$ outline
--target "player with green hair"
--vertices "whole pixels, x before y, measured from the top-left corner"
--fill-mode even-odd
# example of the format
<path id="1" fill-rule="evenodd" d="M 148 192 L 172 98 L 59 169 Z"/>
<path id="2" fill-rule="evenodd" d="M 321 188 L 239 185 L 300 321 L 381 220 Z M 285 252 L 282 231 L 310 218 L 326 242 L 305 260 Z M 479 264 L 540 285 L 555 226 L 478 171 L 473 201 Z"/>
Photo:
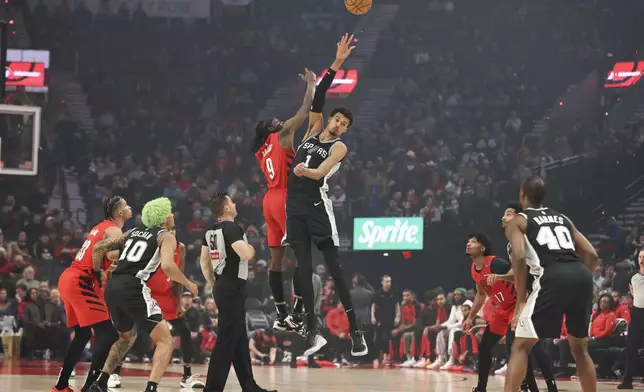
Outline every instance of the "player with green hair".
<path id="1" fill-rule="evenodd" d="M 142 221 L 145 226 L 149 228 L 157 227 L 165 225 L 167 230 L 170 230 L 174 228 L 174 220 L 172 212 L 172 205 L 170 200 L 164 196 L 160 198 L 154 199 L 145 204 L 142 211 Z M 172 218 L 170 223 L 170 218 Z"/>

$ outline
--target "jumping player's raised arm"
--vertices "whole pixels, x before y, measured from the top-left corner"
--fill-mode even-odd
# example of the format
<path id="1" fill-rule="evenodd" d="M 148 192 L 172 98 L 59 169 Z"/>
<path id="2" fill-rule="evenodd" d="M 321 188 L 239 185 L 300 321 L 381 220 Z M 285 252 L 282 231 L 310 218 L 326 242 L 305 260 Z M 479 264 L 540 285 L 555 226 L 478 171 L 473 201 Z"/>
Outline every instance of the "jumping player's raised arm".
<path id="1" fill-rule="evenodd" d="M 299 178 L 303 176 L 314 180 L 318 180 L 328 175 L 331 171 L 347 154 L 347 148 L 345 144 L 341 142 L 337 142 L 331 149 L 328 157 L 321 163 L 319 167 L 314 169 L 306 167 L 304 163 L 300 163 L 295 167 L 294 172 Z"/>
<path id="2" fill-rule="evenodd" d="M 507 238 L 510 242 L 511 248 L 511 253 L 510 257 L 514 274 L 514 282 L 517 295 L 517 306 L 525 304 L 527 288 L 527 269 L 525 245 L 525 233 L 527 225 L 527 221 L 523 216 L 519 215 L 510 221 L 505 228 L 505 233 Z"/>
<path id="3" fill-rule="evenodd" d="M 354 36 L 347 33 L 342 37 L 341 41 L 337 44 L 336 59 L 330 67 L 317 87 L 315 93 L 309 114 L 309 123 L 307 131 L 303 139 L 303 141 L 315 134 L 322 132 L 324 126 L 324 122 L 322 113 L 325 101 L 326 93 L 333 81 L 337 71 L 348 57 L 355 46 L 351 46 Z"/>
<path id="4" fill-rule="evenodd" d="M 293 150 L 294 139 L 295 131 L 303 124 L 307 117 L 308 112 L 312 104 L 315 85 L 316 75 L 311 71 L 306 68 L 304 74 L 300 74 L 300 77 L 307 83 L 307 87 L 301 107 L 293 117 L 285 121 L 278 135 L 279 142 L 282 147 L 288 150 Z"/>

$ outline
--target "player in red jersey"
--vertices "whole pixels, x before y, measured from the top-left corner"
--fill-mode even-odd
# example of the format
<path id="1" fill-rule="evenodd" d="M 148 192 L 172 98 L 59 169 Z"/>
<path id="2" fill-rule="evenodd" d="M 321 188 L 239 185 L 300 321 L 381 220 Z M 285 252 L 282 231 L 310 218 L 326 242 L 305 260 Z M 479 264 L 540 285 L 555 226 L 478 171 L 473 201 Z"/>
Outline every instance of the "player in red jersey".
<path id="1" fill-rule="evenodd" d="M 183 316 L 185 310 L 181 307 L 180 300 L 184 287 L 168 278 L 164 271 L 159 269 L 146 284 L 150 289 L 152 297 L 156 300 L 162 312 L 164 320 L 170 323 L 173 333 L 179 336 L 182 355 L 184 372 L 180 384 L 180 388 L 188 388 L 203 389 L 206 385 L 198 379 L 198 375 L 191 372 L 191 362 L 194 358 L 191 333 Z M 179 242 L 174 255 L 175 264 L 178 266 L 182 273 L 185 271 L 185 259 L 186 249 L 184 244 Z M 122 366 L 118 366 L 110 376 L 108 383 L 108 388 L 120 388 L 121 384 L 120 371 Z M 176 229 L 169 231 L 176 236 Z"/>
<path id="2" fill-rule="evenodd" d="M 131 209 L 123 198 L 116 196 L 112 196 L 103 204 L 103 208 L 105 220 L 93 227 L 71 265 L 61 275 L 58 282 L 58 286 L 65 308 L 67 319 L 67 326 L 74 329 L 75 334 L 67 353 L 56 386 L 52 387 L 52 392 L 72 391 L 68 384 L 69 378 L 85 347 L 94 333 L 95 339 L 91 366 L 81 391 L 87 391 L 100 373 L 112 345 L 117 340 L 118 336 L 112 324 L 104 299 L 102 284 L 106 277 L 105 272 L 111 267 L 112 261 L 118 257 L 118 253 L 109 255 L 102 260 L 100 277 L 94 273 L 92 261 L 92 251 L 95 244 L 104 239 L 121 236 L 124 223 L 132 217 Z"/>
<path id="3" fill-rule="evenodd" d="M 472 391 L 477 392 L 485 392 L 492 361 L 492 349 L 502 337 L 506 336 L 506 347 L 510 348 L 515 335 L 510 325 L 512 320 L 517 298 L 516 293 L 512 280 L 511 265 L 508 261 L 491 255 L 491 241 L 484 233 L 471 234 L 465 251 L 472 258 L 471 275 L 477 286 L 477 292 L 472 309 L 471 316 L 463 321 L 463 330 L 467 331 L 472 328 L 472 319 L 484 304 L 487 296 L 494 298 L 498 305 L 489 322 L 479 344 L 479 357 L 478 384 Z M 557 388 L 552 372 L 550 360 L 540 345 L 534 353 L 546 380 L 549 392 L 556 392 Z M 539 392 L 530 360 L 526 377 L 521 386 L 521 391 Z M 517 204 L 509 204 L 505 211 L 501 222 L 504 227 L 522 208 Z"/>
<path id="4" fill-rule="evenodd" d="M 256 134 L 253 142 L 252 149 L 267 180 L 268 190 L 263 199 L 263 213 L 267 226 L 267 242 L 270 249 L 269 280 L 278 315 L 274 325 L 274 329 L 284 331 L 288 329 L 287 324 L 283 322 L 287 315 L 287 308 L 284 294 L 282 272 L 282 264 L 284 256 L 284 250 L 282 242 L 286 234 L 286 213 L 285 208 L 287 196 L 287 183 L 288 175 L 294 156 L 294 134 L 307 118 L 312 102 L 316 76 L 313 72 L 306 70 L 300 76 L 307 84 L 307 89 L 301 106 L 295 116 L 283 123 L 276 119 L 260 121 L 256 128 Z M 295 280 L 295 292 L 297 293 L 297 280 Z"/>

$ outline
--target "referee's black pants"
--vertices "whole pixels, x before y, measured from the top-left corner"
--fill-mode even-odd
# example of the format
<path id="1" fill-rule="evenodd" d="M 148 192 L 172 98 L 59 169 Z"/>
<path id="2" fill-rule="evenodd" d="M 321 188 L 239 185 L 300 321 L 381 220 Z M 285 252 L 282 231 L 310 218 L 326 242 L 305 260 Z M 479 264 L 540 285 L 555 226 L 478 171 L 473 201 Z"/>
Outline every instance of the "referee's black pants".
<path id="1" fill-rule="evenodd" d="M 245 304 L 246 296 L 244 283 L 237 279 L 220 277 L 215 284 L 214 299 L 219 310 L 217 342 L 211 354 L 204 392 L 223 392 L 232 363 L 238 379 L 243 391 L 251 390 L 255 383 L 252 371 L 246 325 L 245 314 Z"/>
<path id="2" fill-rule="evenodd" d="M 626 358 L 626 366 L 624 378 L 624 383 L 632 384 L 633 378 L 636 374 L 638 370 L 638 366 L 640 361 L 638 353 L 639 350 L 644 348 L 644 308 L 633 307 L 631 310 L 631 321 L 628 326 Z"/>

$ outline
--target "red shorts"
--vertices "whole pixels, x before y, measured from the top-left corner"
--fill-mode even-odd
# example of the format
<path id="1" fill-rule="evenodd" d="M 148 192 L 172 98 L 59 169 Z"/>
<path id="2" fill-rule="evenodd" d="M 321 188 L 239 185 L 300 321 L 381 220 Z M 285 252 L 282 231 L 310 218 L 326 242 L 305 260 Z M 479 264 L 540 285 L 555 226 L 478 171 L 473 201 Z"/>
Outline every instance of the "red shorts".
<path id="1" fill-rule="evenodd" d="M 110 320 L 109 313 L 104 300 L 104 292 L 102 288 L 99 288 L 98 283 L 94 277 L 83 271 L 73 268 L 67 268 L 61 275 L 58 282 L 58 286 L 61 297 L 64 303 L 67 319 L 67 327 L 72 328 L 78 325 L 81 327 L 87 327 L 105 321 Z"/>
<path id="2" fill-rule="evenodd" d="M 178 318 L 177 312 L 178 300 L 172 292 L 159 293 L 151 292 L 152 296 L 156 301 L 162 312 L 163 318 L 167 321 L 174 320 Z"/>
<path id="3" fill-rule="evenodd" d="M 490 332 L 496 335 L 505 336 L 507 332 L 508 327 L 511 323 L 514 311 L 514 308 L 507 309 L 503 309 L 497 308 L 489 321 Z"/>
<path id="4" fill-rule="evenodd" d="M 267 225 L 267 243 L 269 247 L 280 247 L 286 234 L 286 209 L 287 189 L 274 189 L 268 191 L 265 195 L 263 201 L 263 215 Z"/>

